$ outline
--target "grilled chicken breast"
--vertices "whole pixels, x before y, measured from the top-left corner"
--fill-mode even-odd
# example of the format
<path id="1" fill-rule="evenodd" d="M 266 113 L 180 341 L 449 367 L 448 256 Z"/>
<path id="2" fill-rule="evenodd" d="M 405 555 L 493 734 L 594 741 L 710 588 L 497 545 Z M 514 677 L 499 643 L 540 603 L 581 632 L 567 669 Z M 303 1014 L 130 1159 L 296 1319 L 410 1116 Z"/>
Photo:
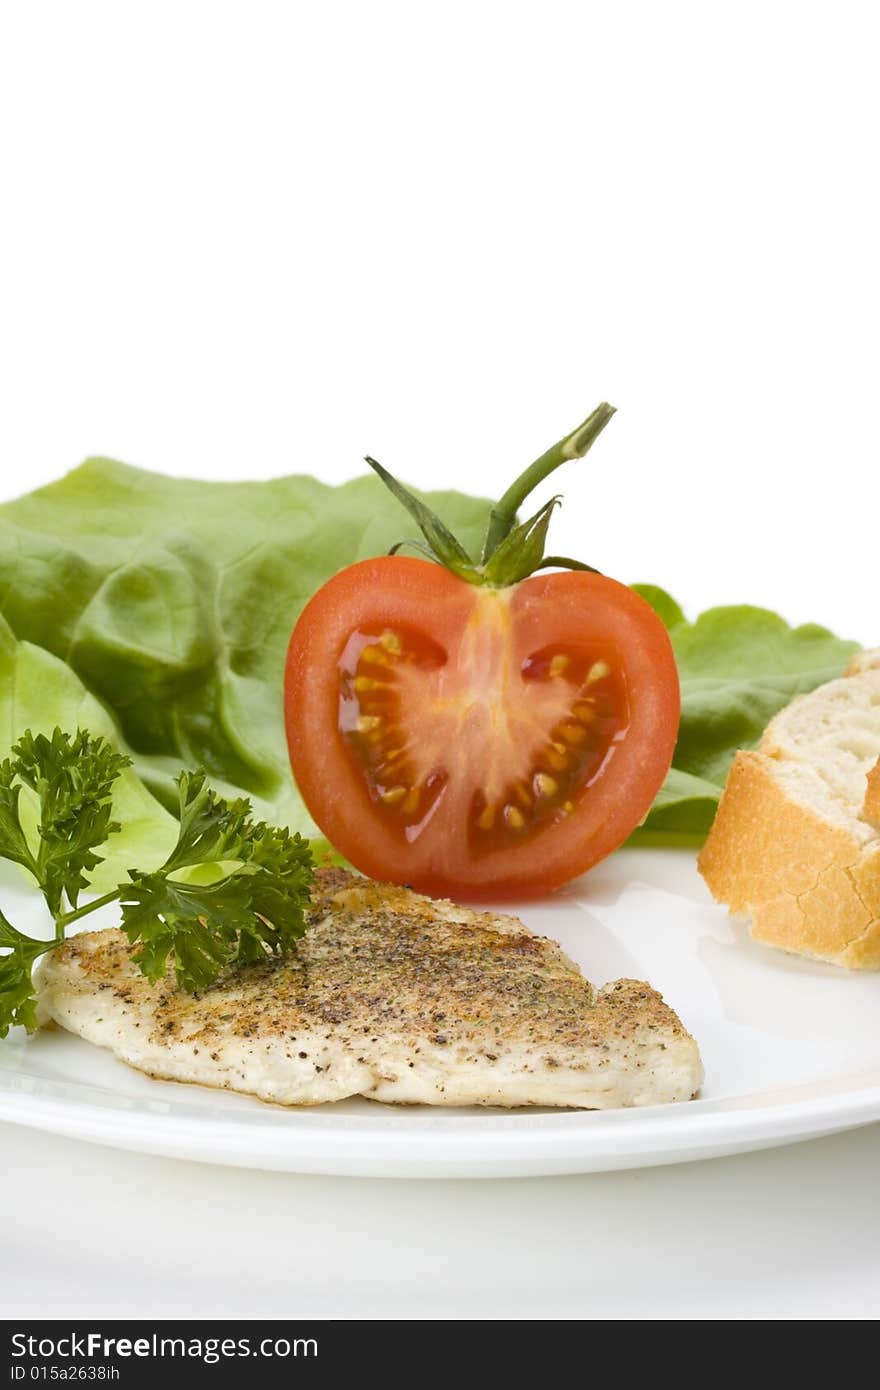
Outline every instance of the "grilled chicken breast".
<path id="1" fill-rule="evenodd" d="M 139 973 L 125 934 L 115 929 L 76 935 L 43 959 L 39 979 L 41 1020 L 54 1021 L 155 1077 L 233 1089 L 284 1105 L 310 1105 L 358 1095 L 407 1104 L 605 1108 L 687 1100 L 703 1080 L 698 1048 L 675 1014 L 646 983 L 623 979 L 595 990 L 554 942 L 534 935 L 514 917 L 477 912 L 328 869 L 319 874 L 308 931 L 295 956 L 242 968 L 198 996 L 175 991 L 173 976 L 152 985 Z"/>

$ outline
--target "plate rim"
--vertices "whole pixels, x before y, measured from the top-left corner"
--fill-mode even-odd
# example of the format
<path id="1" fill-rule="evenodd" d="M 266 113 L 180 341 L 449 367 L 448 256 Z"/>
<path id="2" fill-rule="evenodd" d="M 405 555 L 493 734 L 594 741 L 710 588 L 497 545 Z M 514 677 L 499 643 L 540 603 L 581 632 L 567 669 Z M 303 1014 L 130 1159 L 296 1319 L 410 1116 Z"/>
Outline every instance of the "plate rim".
<path id="1" fill-rule="evenodd" d="M 762 1105 L 732 1098 L 600 1111 L 457 1115 L 387 1106 L 377 1116 L 266 1107 L 266 1117 L 256 1111 L 234 1116 L 164 1113 L 21 1090 L 21 1073 L 0 1075 L 0 1120 L 116 1148 L 225 1165 L 370 1176 L 428 1176 L 471 1177 L 650 1166 L 789 1143 L 880 1121 L 880 1073 L 855 1074 L 862 1084 L 842 1088 L 839 1078 L 827 1078 L 833 1091 Z"/>

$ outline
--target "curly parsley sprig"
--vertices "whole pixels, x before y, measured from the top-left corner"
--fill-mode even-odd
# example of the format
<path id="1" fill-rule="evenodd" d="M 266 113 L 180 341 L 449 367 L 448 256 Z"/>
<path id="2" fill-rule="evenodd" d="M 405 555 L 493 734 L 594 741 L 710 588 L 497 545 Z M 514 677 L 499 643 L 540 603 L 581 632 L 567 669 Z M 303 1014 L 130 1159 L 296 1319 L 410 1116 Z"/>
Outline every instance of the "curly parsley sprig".
<path id="1" fill-rule="evenodd" d="M 38 957 L 61 942 L 67 925 L 116 900 L 122 904 L 122 928 L 136 949 L 133 959 L 152 982 L 163 976 L 171 959 L 178 988 L 191 991 L 207 988 L 226 969 L 290 952 L 303 932 L 313 868 L 309 843 L 297 834 L 253 820 L 248 799 L 224 800 L 209 787 L 204 771 L 181 772 L 177 780 L 179 803 L 179 839 L 163 865 L 150 872 L 129 869 L 129 882 L 80 907 L 79 896 L 102 857 L 97 851 L 121 826 L 111 818 L 113 783 L 132 760 L 113 751 L 104 739 L 79 729 L 73 736 L 56 728 L 50 738 L 27 731 L 0 765 L 0 856 L 22 865 L 38 883 L 56 926 L 53 940 L 27 938 L 0 914 L 0 1039 L 17 1023 L 32 1031 L 36 1021 L 32 969 Z M 25 832 L 20 815 L 21 788 L 29 787 L 39 798 L 38 832 L 33 844 Z M 212 865 L 209 882 L 195 882 L 192 869 Z"/>

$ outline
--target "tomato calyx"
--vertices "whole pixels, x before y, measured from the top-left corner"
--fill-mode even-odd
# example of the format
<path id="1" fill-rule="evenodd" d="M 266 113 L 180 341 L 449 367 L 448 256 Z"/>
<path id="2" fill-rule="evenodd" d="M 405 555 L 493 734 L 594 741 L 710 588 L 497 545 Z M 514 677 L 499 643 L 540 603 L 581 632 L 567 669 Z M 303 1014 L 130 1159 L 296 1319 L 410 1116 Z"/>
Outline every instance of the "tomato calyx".
<path id="1" fill-rule="evenodd" d="M 395 554 L 404 546 L 413 547 L 466 582 L 490 588 L 508 588 L 544 568 L 561 568 L 599 573 L 595 568 L 579 560 L 544 553 L 552 513 L 562 500 L 559 495 L 552 497 L 524 522 L 518 523 L 517 512 L 535 487 L 565 462 L 584 456 L 615 413 L 615 408 L 603 402 L 576 429 L 552 446 L 521 474 L 492 509 L 479 561 L 475 560 L 436 514 L 374 459 L 368 456 L 365 461 L 417 522 L 425 540 L 404 540 L 392 547 L 390 553 Z"/>

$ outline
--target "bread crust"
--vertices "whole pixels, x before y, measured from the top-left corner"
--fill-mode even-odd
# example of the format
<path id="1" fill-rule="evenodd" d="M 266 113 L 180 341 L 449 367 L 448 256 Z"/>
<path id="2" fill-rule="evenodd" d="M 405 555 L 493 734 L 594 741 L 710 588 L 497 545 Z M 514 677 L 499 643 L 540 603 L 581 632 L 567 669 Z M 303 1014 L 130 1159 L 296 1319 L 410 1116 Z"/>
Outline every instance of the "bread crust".
<path id="1" fill-rule="evenodd" d="M 736 754 L 714 823 L 697 864 L 715 899 L 728 905 L 731 913 L 749 915 L 752 938 L 768 945 L 852 969 L 880 969 L 880 838 L 860 839 L 793 796 L 778 774 L 781 765 L 771 736 L 765 738 L 763 749 Z M 880 759 L 868 776 L 864 807 L 853 807 L 854 814 L 880 830 Z M 855 659 L 848 674 L 854 677 L 878 667 L 878 654 L 875 650 Z"/>
<path id="2" fill-rule="evenodd" d="M 867 775 L 867 785 L 862 817 L 875 828 L 880 829 L 880 757 L 878 762 Z"/>

